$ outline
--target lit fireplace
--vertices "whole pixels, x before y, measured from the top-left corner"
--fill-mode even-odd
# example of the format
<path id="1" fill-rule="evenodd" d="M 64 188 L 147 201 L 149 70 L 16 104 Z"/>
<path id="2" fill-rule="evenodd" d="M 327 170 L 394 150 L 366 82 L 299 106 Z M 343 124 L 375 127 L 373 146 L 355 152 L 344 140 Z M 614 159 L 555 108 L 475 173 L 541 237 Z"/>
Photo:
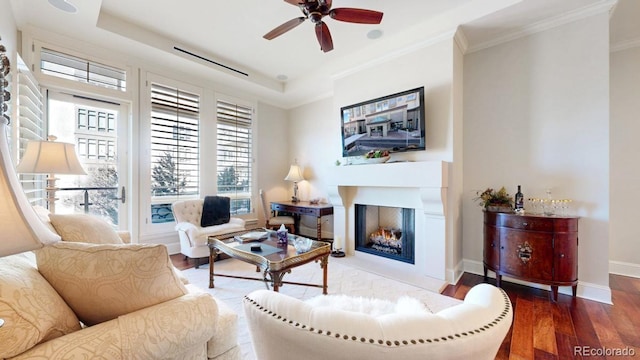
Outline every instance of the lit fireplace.
<path id="1" fill-rule="evenodd" d="M 356 244 L 355 250 L 413 264 L 414 260 L 415 220 L 414 209 L 369 205 L 355 204 L 356 215 L 356 230 L 355 232 Z"/>
<path id="2" fill-rule="evenodd" d="M 381 227 L 369 235 L 369 242 L 368 246 L 375 250 L 387 253 L 392 254 L 398 255 L 402 253 L 402 233 L 401 229 L 390 229 Z"/>

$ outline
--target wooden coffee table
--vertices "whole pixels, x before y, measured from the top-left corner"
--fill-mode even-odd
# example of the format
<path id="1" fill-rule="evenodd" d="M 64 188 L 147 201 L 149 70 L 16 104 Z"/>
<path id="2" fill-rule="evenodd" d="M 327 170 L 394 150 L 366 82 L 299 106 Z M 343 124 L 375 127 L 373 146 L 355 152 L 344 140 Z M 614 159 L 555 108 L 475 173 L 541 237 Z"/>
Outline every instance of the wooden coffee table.
<path id="1" fill-rule="evenodd" d="M 210 250 L 210 257 L 209 261 L 210 277 L 209 288 L 214 288 L 214 262 L 217 255 L 217 250 L 231 257 L 257 266 L 257 271 L 263 273 L 263 279 L 223 274 L 215 274 L 217 276 L 223 276 L 243 279 L 264 281 L 266 285 L 271 284 L 274 291 L 278 292 L 279 288 L 284 284 L 290 284 L 319 287 L 323 288 L 323 294 L 327 295 L 327 276 L 328 258 L 331 252 L 331 245 L 325 242 L 312 240 L 312 245 L 309 251 L 302 253 L 297 253 L 294 247 L 290 244 L 286 246 L 278 245 L 275 236 L 264 241 L 241 244 L 233 239 L 238 236 L 255 231 L 265 231 L 262 229 L 252 229 L 244 231 L 221 235 L 211 236 L 207 239 Z M 294 268 L 313 261 L 320 262 L 320 266 L 323 270 L 323 285 L 305 283 L 287 282 L 281 279 Z M 260 244 L 263 251 L 250 251 L 250 244 Z"/>

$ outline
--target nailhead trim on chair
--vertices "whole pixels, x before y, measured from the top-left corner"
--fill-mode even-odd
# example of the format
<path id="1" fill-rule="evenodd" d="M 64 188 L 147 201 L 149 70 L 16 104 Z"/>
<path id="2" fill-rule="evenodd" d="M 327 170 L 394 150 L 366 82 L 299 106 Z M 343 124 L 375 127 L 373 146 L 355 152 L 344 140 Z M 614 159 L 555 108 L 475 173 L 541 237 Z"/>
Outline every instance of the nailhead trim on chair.
<path id="1" fill-rule="evenodd" d="M 364 343 L 383 345 L 390 347 L 396 347 L 428 343 L 437 343 L 441 341 L 449 341 L 473 335 L 474 334 L 479 334 L 503 321 L 511 308 L 511 303 L 507 295 L 504 290 L 500 289 L 505 300 L 505 306 L 501 314 L 488 324 L 476 329 L 437 338 L 427 339 L 395 340 L 371 339 L 359 338 L 355 336 L 343 335 L 336 333 L 333 335 L 331 331 L 324 331 L 320 329 L 309 328 L 308 331 L 316 333 L 320 335 L 332 336 L 338 339 L 357 341 Z M 278 319 L 282 319 L 282 321 L 297 328 L 306 329 L 307 325 L 296 323 L 272 312 L 266 309 L 255 301 L 247 296 L 244 299 L 254 305 L 260 310 Z"/>

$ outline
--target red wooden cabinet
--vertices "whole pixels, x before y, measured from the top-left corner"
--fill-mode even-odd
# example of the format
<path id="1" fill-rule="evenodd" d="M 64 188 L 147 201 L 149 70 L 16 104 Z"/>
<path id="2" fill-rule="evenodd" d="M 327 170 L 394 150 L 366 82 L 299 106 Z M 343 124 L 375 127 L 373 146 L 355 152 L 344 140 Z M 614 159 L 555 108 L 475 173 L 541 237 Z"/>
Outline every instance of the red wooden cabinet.
<path id="1" fill-rule="evenodd" d="M 502 275 L 525 281 L 551 285 L 553 301 L 557 300 L 558 286 L 572 286 L 572 294 L 576 296 L 578 277 L 578 217 L 554 216 L 520 215 L 510 213 L 484 212 L 484 249 L 483 254 L 484 275 L 486 281 L 488 269 L 495 272 L 497 285 L 500 286 Z"/>

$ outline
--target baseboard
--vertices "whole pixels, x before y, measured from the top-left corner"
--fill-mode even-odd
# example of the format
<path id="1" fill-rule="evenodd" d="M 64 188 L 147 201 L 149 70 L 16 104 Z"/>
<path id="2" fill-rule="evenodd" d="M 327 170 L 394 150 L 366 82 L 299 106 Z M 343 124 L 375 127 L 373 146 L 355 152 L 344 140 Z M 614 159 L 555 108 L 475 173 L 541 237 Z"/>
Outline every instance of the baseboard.
<path id="1" fill-rule="evenodd" d="M 176 254 L 180 253 L 180 245 L 177 232 L 173 232 L 168 234 L 151 234 L 139 237 L 139 243 L 156 244 L 162 244 L 166 246 L 170 255 Z"/>
<path id="2" fill-rule="evenodd" d="M 446 274 L 446 279 L 449 283 L 450 284 L 456 284 L 460 279 L 464 273 L 464 260 L 462 260 L 456 265 L 454 269 L 447 269 Z"/>
<path id="3" fill-rule="evenodd" d="M 631 277 L 640 278 L 640 264 L 638 264 L 616 261 L 609 261 L 609 272 L 613 274 L 627 276 Z"/>
<path id="4" fill-rule="evenodd" d="M 171 255 L 180 253 L 180 246 L 179 242 L 174 242 L 176 243 L 165 244 L 165 245 L 167 248 L 169 254 Z"/>
<path id="5" fill-rule="evenodd" d="M 583 298 L 608 304 L 612 304 L 611 299 L 611 291 L 609 287 L 582 281 L 578 281 L 577 296 Z M 464 259 L 464 271 L 470 273 L 482 276 L 484 275 L 484 267 L 482 262 L 472 260 Z M 504 276 L 503 275 L 502 280 L 534 288 L 551 291 L 550 286 L 546 285 L 528 282 Z M 572 289 L 568 286 L 562 286 L 557 289 L 559 293 L 567 295 L 572 295 Z M 495 278 L 495 273 L 488 271 L 488 277 Z"/>

